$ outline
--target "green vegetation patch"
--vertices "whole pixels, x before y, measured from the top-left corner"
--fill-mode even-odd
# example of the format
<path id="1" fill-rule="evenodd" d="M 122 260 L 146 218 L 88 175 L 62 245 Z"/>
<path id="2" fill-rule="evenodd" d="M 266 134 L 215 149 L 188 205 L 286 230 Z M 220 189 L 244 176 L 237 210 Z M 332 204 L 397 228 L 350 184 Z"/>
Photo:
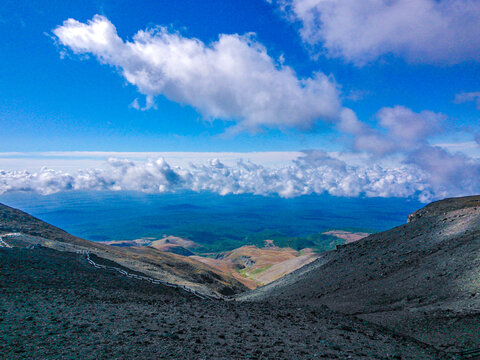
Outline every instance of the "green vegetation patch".
<path id="1" fill-rule="evenodd" d="M 248 268 L 245 268 L 238 271 L 241 275 L 247 278 L 251 277 L 250 276 L 258 274 L 267 270 L 273 266 L 272 264 L 268 265 L 264 266 L 266 267 L 258 268 L 254 269 L 250 271 Z"/>

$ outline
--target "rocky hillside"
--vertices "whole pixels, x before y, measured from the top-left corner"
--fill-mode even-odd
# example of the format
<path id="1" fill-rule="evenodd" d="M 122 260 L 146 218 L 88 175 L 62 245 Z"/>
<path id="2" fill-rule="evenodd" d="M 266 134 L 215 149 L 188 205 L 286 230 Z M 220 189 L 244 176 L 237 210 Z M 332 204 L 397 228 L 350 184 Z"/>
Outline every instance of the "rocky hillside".
<path id="1" fill-rule="evenodd" d="M 15 209 L 0 206 L 0 235 L 4 242 L 0 244 L 0 352 L 8 359 L 39 358 L 92 358 L 145 359 L 154 357 L 169 359 L 293 359 L 328 358 L 333 359 L 455 359 L 457 350 L 479 346 L 479 318 L 480 216 L 479 197 L 438 203 L 416 213 L 407 224 L 340 247 L 279 280 L 229 301 L 201 297 L 138 277 L 139 273 L 158 278 L 165 276 L 192 287 L 201 283 L 206 294 L 219 293 L 223 289 L 234 290 L 242 286 L 196 261 L 160 251 L 147 246 L 111 247 L 79 239 Z M 87 249 L 97 263 L 122 267 L 122 271 L 94 267 L 85 256 L 75 252 Z M 136 276 L 125 276 L 125 270 Z"/>
<path id="2" fill-rule="evenodd" d="M 144 274 L 154 278 L 190 287 L 201 293 L 212 296 L 230 295 L 248 290 L 245 286 L 230 276 L 191 258 L 171 253 L 164 252 L 151 247 L 140 246 L 122 247 L 110 246 L 82 239 L 71 235 L 64 231 L 19 210 L 0 204 L 0 236 L 9 244 L 19 247 L 25 247 L 37 243 L 53 249 L 72 252 L 87 251 L 100 257 L 117 263 L 125 267 Z"/>
<path id="3" fill-rule="evenodd" d="M 239 296 L 239 300 L 262 300 L 276 298 L 288 299 L 292 302 L 314 306 L 326 305 L 335 310 L 371 321 L 442 349 L 453 351 L 480 346 L 480 332 L 478 328 L 480 315 L 480 196 L 449 199 L 433 203 L 410 215 L 406 224 L 381 233 L 371 235 L 359 241 L 339 247 L 336 251 L 325 253 L 316 261 L 273 283 L 249 293 Z"/>
<path id="4" fill-rule="evenodd" d="M 76 254 L 41 247 L 32 249 L 20 248 L 0 248 L 0 352 L 2 359 L 207 359 L 215 360 L 232 359 L 388 359 L 451 359 L 446 355 L 426 345 L 391 333 L 369 323 L 333 312 L 325 308 L 315 308 L 307 305 L 301 306 L 277 299 L 262 303 L 241 303 L 200 299 L 180 290 L 126 277 L 118 273 L 95 268 Z"/>

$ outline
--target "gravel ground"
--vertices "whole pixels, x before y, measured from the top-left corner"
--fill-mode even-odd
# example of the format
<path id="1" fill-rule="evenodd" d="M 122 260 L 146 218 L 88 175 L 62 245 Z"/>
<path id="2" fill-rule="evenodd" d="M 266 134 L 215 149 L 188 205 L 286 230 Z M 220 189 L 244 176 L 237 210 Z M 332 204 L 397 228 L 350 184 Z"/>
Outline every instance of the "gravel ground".
<path id="1" fill-rule="evenodd" d="M 179 290 L 124 277 L 119 274 L 95 269 L 75 254 L 46 249 L 8 249 L 0 248 L 0 354 L 7 359 L 107 359 L 146 359 L 157 358 L 182 359 L 444 359 L 448 357 L 421 343 L 392 333 L 379 327 L 355 318 L 334 313 L 325 307 L 311 307 L 282 300 L 255 302 L 233 302 L 201 300 Z"/>

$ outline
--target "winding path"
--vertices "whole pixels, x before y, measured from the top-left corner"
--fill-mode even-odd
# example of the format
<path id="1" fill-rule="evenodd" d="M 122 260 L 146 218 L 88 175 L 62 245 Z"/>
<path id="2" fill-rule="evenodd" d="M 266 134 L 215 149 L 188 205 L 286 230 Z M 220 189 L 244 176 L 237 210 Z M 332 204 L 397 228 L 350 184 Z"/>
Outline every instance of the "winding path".
<path id="1" fill-rule="evenodd" d="M 90 258 L 90 254 L 87 250 L 82 250 L 77 252 L 82 255 L 84 255 L 89 264 L 93 265 L 95 268 L 108 270 L 117 272 L 124 276 L 135 279 L 147 281 L 153 284 L 162 285 L 175 288 L 181 289 L 192 294 L 197 297 L 203 300 L 214 300 L 215 298 L 206 295 L 202 295 L 190 288 L 186 286 L 172 283 L 159 280 L 144 276 L 140 276 L 132 273 L 129 273 L 122 269 L 117 267 L 103 265 L 97 263 Z"/>
<path id="2" fill-rule="evenodd" d="M 4 241 L 2 237 L 0 237 L 0 247 L 11 248 L 13 247 L 11 246 Z"/>
<path id="3" fill-rule="evenodd" d="M 147 281 L 153 284 L 160 285 L 181 289 L 203 300 L 217 300 L 222 298 L 220 298 L 203 294 L 200 294 L 195 290 L 184 285 L 176 284 L 144 276 L 136 275 L 138 274 L 129 273 L 121 268 L 99 264 L 94 261 L 90 258 L 90 252 L 87 250 L 77 250 L 76 253 L 85 256 L 88 263 L 99 269 L 103 269 L 117 272 L 124 276 L 140 280 Z M 0 237 L 0 248 L 13 248 L 1 237 Z M 22 234 L 17 233 L 9 233 L 8 234 L 4 234 L 1 236 L 18 236 Z"/>

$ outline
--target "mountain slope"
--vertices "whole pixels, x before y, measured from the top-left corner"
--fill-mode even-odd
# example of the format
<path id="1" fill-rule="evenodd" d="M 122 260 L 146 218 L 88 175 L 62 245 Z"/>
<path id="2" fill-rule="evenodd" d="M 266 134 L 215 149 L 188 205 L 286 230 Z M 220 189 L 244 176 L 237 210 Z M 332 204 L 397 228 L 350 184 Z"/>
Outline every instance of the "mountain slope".
<path id="1" fill-rule="evenodd" d="M 450 358 L 426 345 L 382 330 L 371 324 L 335 313 L 325 308 L 319 309 L 278 301 L 261 303 L 241 303 L 200 299 L 180 290 L 125 277 L 118 273 L 95 268 L 76 254 L 41 247 L 32 249 L 18 248 L 0 248 L 0 353 L 4 359 L 153 359 L 210 359 L 214 360 L 233 359 L 365 359 L 446 359 Z"/>
<path id="2" fill-rule="evenodd" d="M 83 251 L 88 251 L 102 258 L 108 259 L 128 268 L 142 273 L 154 278 L 190 287 L 201 293 L 212 296 L 221 295 L 229 295 L 247 290 L 245 286 L 232 277 L 193 259 L 179 255 L 165 252 L 149 247 L 132 247 L 124 248 L 105 245 L 78 238 L 58 228 L 19 210 L 0 204 L 0 234 L 7 243 L 18 246 L 25 246 L 37 243 L 58 250 L 74 252 Z"/>
<path id="3" fill-rule="evenodd" d="M 371 235 L 357 242 L 342 246 L 335 251 L 322 254 L 319 259 L 282 279 L 246 294 L 239 296 L 238 300 L 258 300 L 276 298 L 288 299 L 297 303 L 318 306 L 324 304 L 335 310 L 356 315 L 444 349 L 455 350 L 472 347 L 480 347 L 480 332 L 478 328 L 480 321 L 480 196 L 449 199 L 433 203 L 409 216 L 408 223 L 385 232 Z"/>

